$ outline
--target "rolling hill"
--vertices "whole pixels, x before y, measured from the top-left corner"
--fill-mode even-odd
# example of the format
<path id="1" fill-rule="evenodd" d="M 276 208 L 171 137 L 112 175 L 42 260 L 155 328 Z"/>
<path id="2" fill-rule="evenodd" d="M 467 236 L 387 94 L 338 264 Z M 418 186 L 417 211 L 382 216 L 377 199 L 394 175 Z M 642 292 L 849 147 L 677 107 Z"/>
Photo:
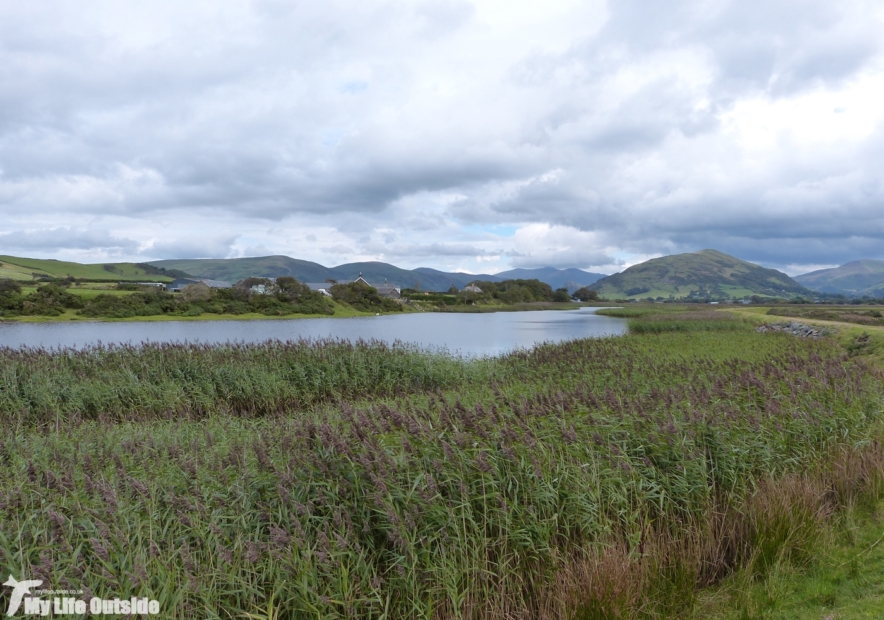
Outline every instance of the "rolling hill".
<path id="1" fill-rule="evenodd" d="M 42 278 L 62 278 L 71 277 L 89 280 L 114 282 L 121 281 L 141 281 L 170 282 L 182 273 L 164 273 L 163 270 L 148 264 L 124 263 L 84 264 L 47 259 L 37 259 L 0 255 L 0 278 L 22 281 L 38 280 Z"/>
<path id="2" fill-rule="evenodd" d="M 153 266 L 185 271 L 196 277 L 224 280 L 234 282 L 249 277 L 270 277 L 291 276 L 303 282 L 322 282 L 328 279 L 341 280 L 353 280 L 361 273 L 365 279 L 371 282 L 387 281 L 406 288 L 417 288 L 428 291 L 446 291 L 453 285 L 460 288 L 475 280 L 500 281 L 513 278 L 538 279 L 555 288 L 572 284 L 588 285 L 596 281 L 601 275 L 574 269 L 541 268 L 537 269 L 515 269 L 494 275 L 445 272 L 430 268 L 404 269 L 382 262 L 359 262 L 345 264 L 330 268 L 317 263 L 295 259 L 285 256 L 270 256 L 251 258 L 220 259 L 164 260 L 150 262 Z"/>
<path id="3" fill-rule="evenodd" d="M 704 297 L 725 298 L 755 295 L 786 297 L 813 294 L 810 290 L 802 286 L 783 273 L 747 262 L 714 250 L 707 249 L 699 252 L 674 255 L 653 259 L 631 267 L 620 273 L 600 279 L 593 287 L 602 297 L 640 299 L 649 298 L 675 298 Z"/>
<path id="4" fill-rule="evenodd" d="M 797 276 L 793 279 L 804 286 L 817 291 L 836 294 L 881 296 L 884 285 L 884 261 L 880 260 L 865 259 L 855 261 L 833 268 L 820 270 Z"/>
<path id="5" fill-rule="evenodd" d="M 361 262 L 345 264 L 332 268 L 313 262 L 295 259 L 287 256 L 278 255 L 265 257 L 222 259 L 159 260 L 149 263 L 155 266 L 186 271 L 196 277 L 230 281 L 234 282 L 250 277 L 272 277 L 291 276 L 303 282 L 323 282 L 327 280 L 353 280 L 361 273 L 365 279 L 371 282 L 381 282 L 385 280 L 406 288 L 418 286 L 424 290 L 447 290 L 455 281 L 442 272 L 425 273 L 403 269 L 381 262 Z M 475 279 L 476 275 L 468 278 Z"/>
<path id="6" fill-rule="evenodd" d="M 229 259 L 176 259 L 153 261 L 149 264 L 159 267 L 184 271 L 195 277 L 236 282 L 249 277 L 266 277 L 270 278 L 290 276 L 304 282 L 322 282 L 328 279 L 336 279 L 331 270 L 317 263 L 295 259 L 285 256 L 277 255 L 273 256 Z"/>
<path id="7" fill-rule="evenodd" d="M 550 285 L 553 289 L 568 288 L 570 293 L 584 286 L 590 286 L 607 275 L 594 273 L 575 268 L 561 269 L 550 267 L 531 269 L 514 269 L 496 274 L 498 278 L 507 279 L 538 279 Z"/>

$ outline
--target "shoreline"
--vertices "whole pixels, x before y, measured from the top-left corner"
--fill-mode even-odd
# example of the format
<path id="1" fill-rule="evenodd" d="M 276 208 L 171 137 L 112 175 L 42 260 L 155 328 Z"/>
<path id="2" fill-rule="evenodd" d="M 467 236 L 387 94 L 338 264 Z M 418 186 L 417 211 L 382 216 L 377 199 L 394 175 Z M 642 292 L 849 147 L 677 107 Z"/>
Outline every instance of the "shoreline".
<path id="1" fill-rule="evenodd" d="M 109 317 L 83 317 L 70 311 L 58 316 L 36 316 L 0 317 L 0 324 L 7 323 L 92 323 L 165 322 L 235 321 L 274 320 L 327 319 L 370 317 L 417 313 L 472 314 L 504 312 L 558 311 L 577 310 L 584 307 L 608 307 L 577 303 L 538 302 L 536 306 L 532 304 L 515 304 L 511 306 L 480 306 L 462 310 L 449 310 L 439 309 L 427 310 L 412 308 L 399 312 L 363 312 L 337 305 L 333 315 L 308 314 L 294 314 L 281 316 L 265 315 L 257 313 L 235 314 L 203 314 L 196 316 L 172 315 L 158 315 L 117 318 Z"/>

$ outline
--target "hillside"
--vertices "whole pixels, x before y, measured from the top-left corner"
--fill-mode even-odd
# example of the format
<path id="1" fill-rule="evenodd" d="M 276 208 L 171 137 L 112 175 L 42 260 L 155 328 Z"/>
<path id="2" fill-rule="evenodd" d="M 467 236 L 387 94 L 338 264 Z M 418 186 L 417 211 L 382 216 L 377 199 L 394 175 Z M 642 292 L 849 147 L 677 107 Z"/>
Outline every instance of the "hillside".
<path id="1" fill-rule="evenodd" d="M 417 288 L 427 291 L 446 291 L 453 285 L 461 288 L 474 280 L 499 281 L 512 278 L 538 279 L 555 288 L 565 286 L 576 290 L 575 283 L 584 286 L 596 281 L 601 275 L 574 269 L 556 269 L 551 267 L 536 269 L 515 269 L 495 275 L 445 272 L 430 268 L 404 269 L 382 262 L 360 262 L 345 264 L 330 268 L 317 263 L 295 259 L 285 256 L 270 256 L 251 258 L 221 259 L 162 260 L 150 262 L 154 266 L 185 271 L 193 276 L 234 282 L 249 277 L 270 277 L 291 276 L 303 282 L 322 282 L 328 279 L 341 280 L 353 280 L 360 274 L 370 282 L 381 282 L 385 280 L 405 288 Z"/>
<path id="2" fill-rule="evenodd" d="M 550 285 L 554 290 L 562 287 L 567 288 L 572 292 L 585 286 L 590 286 L 607 275 L 603 274 L 588 272 L 576 268 L 558 269 L 550 267 L 531 269 L 515 269 L 495 274 L 501 279 L 537 279 Z"/>
<path id="3" fill-rule="evenodd" d="M 159 269 L 147 264 L 125 263 L 84 264 L 46 259 L 37 259 L 0 255 L 0 278 L 5 278 L 22 281 L 37 280 L 42 277 L 61 278 L 71 277 L 91 280 L 115 282 L 120 281 L 144 281 L 171 282 L 175 274 L 165 274 Z"/>
<path id="4" fill-rule="evenodd" d="M 381 282 L 385 280 L 403 287 L 413 287 L 417 285 L 424 290 L 446 290 L 452 285 L 452 279 L 442 272 L 426 273 L 402 269 L 382 262 L 366 262 L 346 264 L 330 268 L 314 262 L 300 260 L 285 256 L 278 255 L 265 257 L 223 259 L 160 260 L 149 263 L 159 267 L 180 269 L 199 277 L 235 282 L 248 277 L 272 277 L 291 276 L 303 282 L 323 282 L 329 279 L 336 280 L 353 280 L 361 273 L 365 279 L 371 282 Z M 468 278 L 475 279 L 475 275 Z"/>
<path id="5" fill-rule="evenodd" d="M 496 275 L 484 274 L 472 274 L 460 272 L 445 272 L 430 268 L 422 267 L 412 270 L 416 273 L 422 275 L 421 288 L 425 290 L 429 290 L 445 291 L 453 285 L 461 289 L 472 281 L 481 280 L 497 282 L 504 280 Z M 429 282 L 438 282 L 438 286 L 431 290 L 428 285 Z"/>
<path id="6" fill-rule="evenodd" d="M 814 290 L 827 293 L 854 295 L 868 294 L 874 296 L 879 296 L 884 288 L 884 261 L 880 260 L 865 259 L 851 262 L 835 268 L 820 270 L 797 276 L 793 279 L 802 285 Z"/>
<path id="7" fill-rule="evenodd" d="M 703 250 L 698 252 L 656 258 L 631 267 L 620 273 L 600 279 L 593 287 L 602 297 L 643 299 L 649 297 L 675 298 L 702 297 L 743 297 L 749 295 L 759 295 L 788 297 L 813 293 L 782 272 L 762 267 L 713 250 Z"/>
<path id="8" fill-rule="evenodd" d="M 361 262 L 345 264 L 332 268 L 336 279 L 347 280 L 354 280 L 361 273 L 366 280 L 373 283 L 379 283 L 385 281 L 396 284 L 404 288 L 416 288 L 426 291 L 445 291 L 452 285 L 451 278 L 444 272 L 437 272 L 441 275 L 431 274 L 414 270 L 406 270 L 386 263 L 376 262 Z M 459 289 L 463 285 L 457 285 Z"/>
<path id="9" fill-rule="evenodd" d="M 195 277 L 236 282 L 249 277 L 265 277 L 272 278 L 290 276 L 304 282 L 322 282 L 328 279 L 337 279 L 332 270 L 317 263 L 295 259 L 286 256 L 276 255 L 276 256 L 223 259 L 176 259 L 153 261 L 149 263 L 154 266 L 185 271 Z"/>

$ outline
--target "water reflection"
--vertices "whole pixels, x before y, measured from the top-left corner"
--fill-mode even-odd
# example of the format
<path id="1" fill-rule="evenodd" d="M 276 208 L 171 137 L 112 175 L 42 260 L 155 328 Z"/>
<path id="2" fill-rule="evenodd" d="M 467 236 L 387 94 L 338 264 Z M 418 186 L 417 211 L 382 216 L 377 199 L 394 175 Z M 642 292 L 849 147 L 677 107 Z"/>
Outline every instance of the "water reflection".
<path id="1" fill-rule="evenodd" d="M 61 323 L 0 323 L 0 345 L 14 347 L 81 347 L 97 343 L 186 342 L 218 343 L 231 342 L 258 342 L 270 339 L 286 340 L 330 338 L 411 342 L 426 347 L 444 349 L 462 355 L 493 355 L 547 341 L 556 342 L 575 338 L 598 337 L 626 333 L 626 320 L 596 315 L 595 308 L 582 308 L 574 311 L 507 312 L 479 314 L 415 313 L 409 314 L 337 319 L 329 318 L 280 320 L 132 322 L 111 323 L 93 322 Z"/>

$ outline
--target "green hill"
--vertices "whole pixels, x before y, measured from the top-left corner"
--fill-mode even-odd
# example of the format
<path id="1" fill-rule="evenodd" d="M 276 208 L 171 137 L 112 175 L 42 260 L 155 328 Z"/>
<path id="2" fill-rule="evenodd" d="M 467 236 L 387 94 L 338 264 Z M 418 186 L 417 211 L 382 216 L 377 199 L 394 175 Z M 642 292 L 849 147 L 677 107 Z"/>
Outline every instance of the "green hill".
<path id="1" fill-rule="evenodd" d="M 605 274 L 594 273 L 575 268 L 563 269 L 558 269 L 550 267 L 532 269 L 518 268 L 496 274 L 498 278 L 509 279 L 537 279 L 550 285 L 554 290 L 563 287 L 573 292 L 582 287 L 592 285 L 600 279 L 606 277 Z"/>
<path id="2" fill-rule="evenodd" d="M 699 252 L 675 255 L 653 259 L 631 267 L 620 273 L 600 279 L 593 286 L 603 297 L 641 299 L 649 297 L 676 298 L 702 297 L 725 298 L 754 295 L 790 297 L 812 293 L 785 274 L 776 270 L 764 268 L 708 248 Z"/>
<path id="3" fill-rule="evenodd" d="M 331 270 L 317 263 L 292 258 L 280 255 L 273 256 L 226 259 L 176 259 L 152 261 L 148 264 L 159 267 L 184 271 L 195 277 L 235 282 L 251 277 L 262 277 L 273 278 L 287 276 L 293 277 L 303 282 L 322 282 L 329 278 L 336 279 Z"/>
<path id="4" fill-rule="evenodd" d="M 171 282 L 174 276 L 181 275 L 176 273 L 166 273 L 161 269 L 148 264 L 124 263 L 84 264 L 46 259 L 37 259 L 0 255 L 0 278 L 22 281 L 38 280 L 42 278 L 62 278 L 71 277 L 89 280 L 114 282 L 119 281 L 142 281 Z"/>
<path id="5" fill-rule="evenodd" d="M 869 294 L 875 296 L 879 296 L 881 289 L 884 289 L 884 261 L 880 260 L 865 259 L 851 262 L 835 268 L 820 270 L 797 276 L 793 279 L 807 287 L 820 292 L 851 295 L 858 294 Z M 879 294 L 875 295 L 876 290 Z"/>
<path id="6" fill-rule="evenodd" d="M 196 277 L 230 281 L 235 282 L 248 277 L 270 277 L 291 276 L 303 282 L 322 282 L 328 279 L 341 280 L 353 280 L 361 274 L 368 282 L 377 283 L 385 281 L 406 288 L 418 288 L 425 291 L 446 291 L 453 285 L 461 288 L 474 280 L 499 281 L 511 278 L 538 279 L 556 288 L 575 282 L 585 285 L 596 281 L 601 275 L 574 269 L 545 268 L 528 270 L 518 269 L 495 275 L 481 274 L 449 273 L 429 268 L 404 269 L 378 261 L 349 263 L 329 268 L 317 263 L 295 259 L 285 256 L 269 256 L 265 257 L 227 259 L 180 259 L 153 261 L 149 264 L 159 267 L 182 270 Z"/>

